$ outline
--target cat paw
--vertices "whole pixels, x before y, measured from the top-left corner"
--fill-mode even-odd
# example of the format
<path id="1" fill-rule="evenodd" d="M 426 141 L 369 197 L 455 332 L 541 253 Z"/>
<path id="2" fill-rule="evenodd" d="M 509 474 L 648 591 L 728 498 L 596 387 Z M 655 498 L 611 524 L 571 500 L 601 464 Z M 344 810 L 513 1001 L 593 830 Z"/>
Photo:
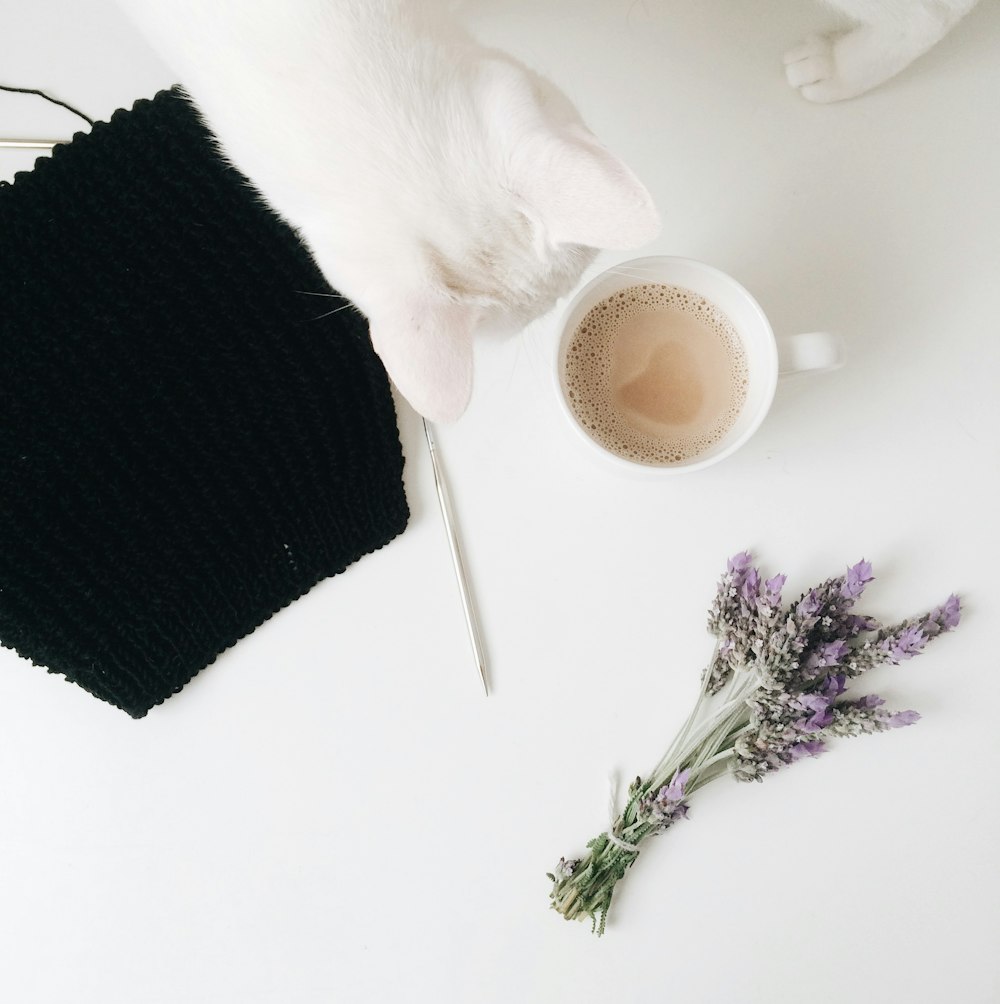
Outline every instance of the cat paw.
<path id="1" fill-rule="evenodd" d="M 788 51 L 783 57 L 786 78 L 790 86 L 797 89 L 805 99 L 818 103 L 826 103 L 848 99 L 863 93 L 880 81 L 873 79 L 871 62 L 864 51 L 866 41 L 857 30 L 843 35 L 811 35 L 799 46 Z"/>
<path id="2" fill-rule="evenodd" d="M 806 99 L 819 102 L 833 101 L 839 99 L 835 92 L 836 71 L 833 50 L 835 37 L 823 35 L 811 35 L 802 44 L 785 53 L 783 58 L 786 78 L 790 86 L 797 89 Z"/>

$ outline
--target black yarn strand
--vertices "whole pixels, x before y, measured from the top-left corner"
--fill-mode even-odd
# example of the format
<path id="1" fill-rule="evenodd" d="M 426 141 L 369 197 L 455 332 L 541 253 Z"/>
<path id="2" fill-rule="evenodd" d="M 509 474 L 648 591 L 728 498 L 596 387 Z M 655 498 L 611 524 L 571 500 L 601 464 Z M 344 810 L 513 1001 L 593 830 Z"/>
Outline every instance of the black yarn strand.
<path id="1" fill-rule="evenodd" d="M 52 103 L 66 109 L 86 121 L 89 125 L 93 126 L 94 120 L 73 106 L 50 95 L 38 89 L 23 88 L 0 84 L 0 90 L 16 93 L 29 94 L 39 96 Z"/>

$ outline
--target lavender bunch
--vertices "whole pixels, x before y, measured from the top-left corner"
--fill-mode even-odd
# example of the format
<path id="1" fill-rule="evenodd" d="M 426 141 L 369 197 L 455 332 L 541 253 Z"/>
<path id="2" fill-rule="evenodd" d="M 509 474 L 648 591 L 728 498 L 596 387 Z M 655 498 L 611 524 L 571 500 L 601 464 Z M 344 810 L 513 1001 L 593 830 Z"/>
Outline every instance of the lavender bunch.
<path id="1" fill-rule="evenodd" d="M 878 664 L 899 664 L 921 652 L 928 642 L 959 624 L 961 603 L 955 594 L 923 616 L 887 626 L 854 611 L 855 603 L 873 578 L 871 564 L 864 560 L 809 590 L 787 606 L 782 605 L 783 574 L 764 580 L 747 551 L 730 558 L 709 611 L 708 627 L 718 641 L 704 674 L 697 704 L 661 761 L 646 778 L 639 777 L 629 786 L 626 806 L 608 830 L 587 843 L 588 852 L 580 859 L 561 859 L 552 874 L 551 906 L 568 919 L 590 918 L 598 935 L 603 934 L 615 887 L 636 859 L 644 839 L 663 832 L 688 814 L 688 798 L 698 789 L 725 773 L 740 781 L 756 781 L 799 760 L 826 752 L 828 739 L 883 731 L 913 724 L 921 717 L 913 710 L 889 711 L 879 695 L 851 696 L 847 683 Z"/>

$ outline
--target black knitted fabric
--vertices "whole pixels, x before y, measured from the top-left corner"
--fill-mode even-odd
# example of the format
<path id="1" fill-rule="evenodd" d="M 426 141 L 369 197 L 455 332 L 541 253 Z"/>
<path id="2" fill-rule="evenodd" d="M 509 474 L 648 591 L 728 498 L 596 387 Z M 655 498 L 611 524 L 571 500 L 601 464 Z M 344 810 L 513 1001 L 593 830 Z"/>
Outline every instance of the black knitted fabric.
<path id="1" fill-rule="evenodd" d="M 390 541 L 406 527 L 408 512 L 402 484 L 403 459 L 387 377 L 370 344 L 366 322 L 351 308 L 328 314 L 344 302 L 306 293 L 332 292 L 294 232 L 263 206 L 244 178 L 220 159 L 211 136 L 183 95 L 174 89 L 114 114 L 0 190 L 0 643 L 138 718 L 178 690 L 225 649 L 322 580 Z"/>

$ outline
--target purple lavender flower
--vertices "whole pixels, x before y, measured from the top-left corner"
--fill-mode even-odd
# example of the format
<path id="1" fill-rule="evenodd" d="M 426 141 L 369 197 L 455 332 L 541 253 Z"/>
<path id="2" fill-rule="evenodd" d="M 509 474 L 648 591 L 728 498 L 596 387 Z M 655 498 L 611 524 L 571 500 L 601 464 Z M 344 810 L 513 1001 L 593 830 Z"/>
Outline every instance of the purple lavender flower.
<path id="1" fill-rule="evenodd" d="M 891 635 L 882 640 L 879 646 L 880 650 L 887 655 L 889 661 L 895 664 L 913 657 L 922 650 L 927 640 L 921 627 L 916 625 L 911 625 L 906 627 L 896 635 Z"/>
<path id="2" fill-rule="evenodd" d="M 904 727 L 913 724 L 921 718 L 920 714 L 913 710 L 906 710 L 891 714 L 885 720 L 886 725 L 890 728 L 895 728 Z"/>
<path id="3" fill-rule="evenodd" d="M 795 611 L 800 617 L 807 618 L 813 618 L 820 612 L 822 605 L 818 593 L 816 589 L 810 589 L 797 604 Z"/>
<path id="4" fill-rule="evenodd" d="M 684 788 L 690 774 L 690 770 L 683 770 L 675 773 L 671 781 L 656 792 L 648 795 L 638 802 L 637 811 L 639 817 L 654 825 L 657 832 L 662 832 L 679 818 L 687 818 L 689 805 L 684 799 Z"/>
<path id="5" fill-rule="evenodd" d="M 741 596 L 745 603 L 752 606 L 755 605 L 757 600 L 761 581 L 759 573 L 756 568 L 750 568 L 745 575 L 740 592 Z"/>
<path id="6" fill-rule="evenodd" d="M 765 775 L 808 756 L 817 756 L 826 751 L 826 743 L 821 739 L 803 739 L 793 730 L 784 730 L 748 743 L 744 740 L 737 741 L 735 748 L 736 756 L 733 771 L 735 779 L 745 781 L 762 780 Z"/>
<path id="7" fill-rule="evenodd" d="M 825 728 L 833 722 L 833 713 L 830 706 L 828 705 L 821 710 L 818 710 L 807 719 L 800 719 L 795 723 L 800 731 L 808 733 L 818 732 Z"/>
<path id="8" fill-rule="evenodd" d="M 798 695 L 787 704 L 791 711 L 807 711 L 811 713 L 808 717 L 800 717 L 791 722 L 792 727 L 800 732 L 819 732 L 833 721 L 833 701 L 843 693 L 846 677 L 842 674 L 836 674 L 826 678 L 819 689 Z"/>
<path id="9" fill-rule="evenodd" d="M 847 641 L 861 632 L 877 625 L 869 618 L 860 618 L 848 612 L 867 581 L 871 581 L 871 565 L 863 561 L 848 569 L 845 575 L 829 579 L 804 593 L 790 610 L 787 633 L 792 637 L 787 649 L 794 653 L 804 653 L 804 657 L 796 661 L 809 671 L 806 675 L 807 679 L 816 675 L 815 669 L 836 664 L 847 651 Z M 824 645 L 837 646 L 824 649 Z"/>
<path id="10" fill-rule="evenodd" d="M 751 570 L 751 556 L 749 552 L 741 552 L 728 560 L 726 572 L 719 581 L 716 595 L 709 612 L 708 628 L 711 632 L 720 636 L 726 633 L 726 629 L 734 627 L 740 613 L 740 598 L 745 579 Z"/>
<path id="11" fill-rule="evenodd" d="M 873 576 L 870 562 L 863 560 L 848 568 L 844 575 L 827 580 L 804 593 L 786 614 L 780 607 L 780 592 L 786 579 L 781 575 L 763 582 L 757 569 L 751 566 L 748 552 L 731 558 L 726 612 L 729 619 L 720 650 L 726 679 L 737 669 L 757 673 L 761 686 L 749 701 L 751 731 L 736 742 L 737 776 L 750 780 L 806 754 L 801 750 L 794 754 L 788 752 L 796 743 L 821 741 L 804 735 L 857 735 L 909 724 L 917 719 L 901 712 L 897 718 L 882 708 L 882 699 L 876 695 L 834 704 L 845 691 L 847 680 L 878 663 L 903 660 L 917 654 L 936 633 L 953 628 L 959 617 L 959 602 L 954 596 L 919 621 L 909 621 L 885 630 L 874 619 L 849 612 Z M 858 637 L 875 629 L 879 633 L 869 642 Z"/>
<path id="12" fill-rule="evenodd" d="M 855 565 L 848 568 L 846 577 L 840 591 L 842 597 L 853 600 L 860 596 L 868 582 L 873 581 L 872 565 L 863 559 Z"/>
<path id="13" fill-rule="evenodd" d="M 821 740 L 803 740 L 793 744 L 787 748 L 784 754 L 787 763 L 791 763 L 795 762 L 807 756 L 815 757 L 827 751 L 826 744 Z"/>
<path id="14" fill-rule="evenodd" d="M 780 604 L 782 589 L 787 577 L 783 574 L 778 574 L 769 579 L 764 583 L 765 589 L 764 595 L 767 602 L 772 606 L 776 606 Z"/>
<path id="15" fill-rule="evenodd" d="M 837 674 L 831 674 L 827 676 L 820 690 L 829 700 L 833 700 L 845 691 L 846 683 L 846 675 L 842 673 Z"/>
<path id="16" fill-rule="evenodd" d="M 879 628 L 876 638 L 856 646 L 851 653 L 850 669 L 853 675 L 885 662 L 897 664 L 920 653 L 928 642 L 942 633 L 952 630 L 959 622 L 961 614 L 960 601 L 957 596 L 951 594 L 944 604 L 935 608 L 922 618 L 908 620 L 888 628 Z"/>
<path id="17" fill-rule="evenodd" d="M 928 637 L 933 637 L 940 633 L 954 628 L 960 623 L 960 599 L 953 593 L 948 598 L 944 604 L 933 609 L 927 617 L 921 626 L 924 633 Z"/>
<path id="18" fill-rule="evenodd" d="M 862 697 L 853 702 L 856 707 L 867 709 L 877 708 L 885 703 L 883 698 L 875 694 L 870 694 Z"/>
<path id="19" fill-rule="evenodd" d="M 841 619 L 841 626 L 846 633 L 848 637 L 853 638 L 862 632 L 873 631 L 879 629 L 879 622 L 873 618 L 861 615 L 847 614 Z"/>
<path id="20" fill-rule="evenodd" d="M 749 551 L 745 551 L 737 554 L 728 559 L 727 564 L 727 571 L 731 573 L 744 573 L 751 566 L 752 557 Z"/>
<path id="21" fill-rule="evenodd" d="M 708 628 L 720 639 L 720 644 L 706 672 L 706 693 L 717 694 L 731 677 L 733 672 L 757 663 L 767 645 L 776 622 L 781 615 L 780 607 L 775 609 L 761 593 L 762 581 L 760 573 L 751 563 L 750 552 L 742 552 L 729 559 L 726 572 L 719 582 L 716 596 L 709 611 Z"/>
<path id="22" fill-rule="evenodd" d="M 961 615 L 959 598 L 953 595 L 925 615 L 884 628 L 874 619 L 850 612 L 872 578 L 872 565 L 864 559 L 783 606 L 780 600 L 786 577 L 780 574 L 764 581 L 747 551 L 730 557 L 709 613 L 709 626 L 719 643 L 704 676 L 704 689 L 691 720 L 700 722 L 699 713 L 706 710 L 713 717 L 693 733 L 686 729 L 665 764 L 698 764 L 694 772 L 660 765 L 645 782 L 639 776 L 629 788 L 628 806 L 605 833 L 591 841 L 582 860 L 561 860 L 553 873 L 552 906 L 568 919 L 590 916 L 599 935 L 603 933 L 613 889 L 634 859 L 638 843 L 688 815 L 688 788 L 697 789 L 725 772 L 742 781 L 760 780 L 790 764 L 824 753 L 829 738 L 858 736 L 909 726 L 921 718 L 915 710 L 889 711 L 877 693 L 844 699 L 848 680 L 877 665 L 912 658 L 936 636 L 957 626 Z M 729 684 L 722 701 L 708 703 Z"/>
<path id="23" fill-rule="evenodd" d="M 823 668 L 836 666 L 849 651 L 849 647 L 845 639 L 837 639 L 830 642 L 822 643 L 810 653 L 805 662 L 804 667 L 808 675 L 816 675 L 814 671 Z"/>
<path id="24" fill-rule="evenodd" d="M 821 712 L 826 711 L 830 704 L 830 700 L 824 696 L 818 693 L 807 693 L 798 696 L 791 704 L 801 710 L 807 710 L 815 712 Z"/>
<path id="25" fill-rule="evenodd" d="M 554 882 L 562 881 L 573 875 L 580 863 L 579 859 L 568 859 L 561 857 L 552 872 L 547 875 Z"/>
<path id="26" fill-rule="evenodd" d="M 890 712 L 884 709 L 882 698 L 877 695 L 866 695 L 856 700 L 840 702 L 832 708 L 833 722 L 824 730 L 824 735 L 843 737 L 849 737 L 884 731 L 891 728 L 898 728 L 913 724 L 920 719 L 920 715 L 914 711 Z"/>
<path id="27" fill-rule="evenodd" d="M 676 773 L 668 785 L 662 788 L 658 796 L 669 801 L 678 802 L 684 798 L 684 787 L 690 775 L 690 769 L 685 769 Z"/>

